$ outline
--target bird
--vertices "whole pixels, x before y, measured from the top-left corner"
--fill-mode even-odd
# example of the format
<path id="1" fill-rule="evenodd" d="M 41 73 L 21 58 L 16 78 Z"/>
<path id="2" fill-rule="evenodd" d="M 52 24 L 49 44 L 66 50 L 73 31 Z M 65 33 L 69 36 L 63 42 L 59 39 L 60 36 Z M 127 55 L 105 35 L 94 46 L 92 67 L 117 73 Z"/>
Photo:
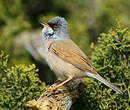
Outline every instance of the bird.
<path id="1" fill-rule="evenodd" d="M 53 18 L 46 22 L 41 22 L 42 27 L 43 25 L 42 34 L 42 38 L 43 44 L 45 51 L 45 59 L 51 70 L 55 72 L 57 77 L 60 78 L 58 79 L 64 81 L 58 85 L 51 90 L 54 90 L 67 83 L 73 80 L 88 77 L 93 78 L 98 80 L 102 83 L 114 90 L 116 92 L 120 94 L 123 94 L 124 92 L 116 86 L 109 82 L 100 75 L 97 73 L 96 69 L 92 64 L 92 63 L 85 53 L 72 41 L 69 35 L 68 24 L 64 17 L 55 16 L 57 17 L 53 17 Z"/>

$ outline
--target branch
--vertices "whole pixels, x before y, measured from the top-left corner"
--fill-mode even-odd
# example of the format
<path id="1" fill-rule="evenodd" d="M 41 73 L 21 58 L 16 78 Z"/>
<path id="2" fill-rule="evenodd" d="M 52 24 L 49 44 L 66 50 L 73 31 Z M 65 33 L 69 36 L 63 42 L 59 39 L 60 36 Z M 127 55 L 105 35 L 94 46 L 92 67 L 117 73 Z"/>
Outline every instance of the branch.
<path id="1" fill-rule="evenodd" d="M 77 101 L 76 100 L 79 96 L 81 92 L 86 85 L 82 82 L 80 80 L 76 80 L 71 82 L 66 85 L 61 86 L 61 87 L 56 90 L 52 92 L 53 91 L 48 91 L 46 90 L 40 97 L 37 101 L 35 99 L 27 102 L 27 106 L 33 108 L 31 109 L 40 110 L 69 110 L 73 102 Z M 61 82 L 58 82 L 56 83 L 51 86 L 50 87 L 50 88 L 54 86 L 59 84 Z"/>

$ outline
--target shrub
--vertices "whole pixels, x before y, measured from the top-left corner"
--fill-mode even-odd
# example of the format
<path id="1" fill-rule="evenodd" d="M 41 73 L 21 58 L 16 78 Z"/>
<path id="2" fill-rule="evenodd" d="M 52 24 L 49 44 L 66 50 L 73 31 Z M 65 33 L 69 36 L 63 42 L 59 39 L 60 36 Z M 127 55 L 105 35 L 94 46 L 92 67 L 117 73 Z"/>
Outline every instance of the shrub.
<path id="1" fill-rule="evenodd" d="M 43 82 L 43 87 L 40 87 L 41 83 L 41 82 L 38 77 L 37 70 L 34 64 L 32 65 L 27 66 L 23 64 L 19 65 L 12 66 L 11 68 L 8 68 L 7 64 L 8 62 L 8 56 L 5 56 L 3 52 L 4 51 L 0 52 L 0 109 L 12 109 L 19 110 L 17 109 L 23 110 L 27 108 L 25 105 L 27 101 L 28 101 L 35 98 L 39 97 L 44 88 L 45 88 L 45 84 Z"/>
<path id="2" fill-rule="evenodd" d="M 127 38 L 130 36 L 130 33 L 127 28 L 122 28 L 120 25 L 120 23 L 117 23 L 113 29 L 110 29 L 108 33 L 102 33 L 100 37 L 98 39 L 98 43 L 100 43 L 100 45 L 96 47 L 93 46 L 93 44 L 92 44 L 93 52 L 91 58 L 94 65 L 97 69 L 98 73 L 109 81 L 110 81 L 116 85 L 120 88 L 126 93 L 122 95 L 116 93 L 109 88 L 102 84 L 98 81 L 97 80 L 87 79 L 87 87 L 84 92 L 81 96 L 79 100 L 72 108 L 73 109 L 86 110 L 95 110 L 99 109 L 110 110 L 128 110 L 129 108 L 129 103 L 128 105 L 129 97 L 129 87 L 128 89 L 129 82 L 129 78 L 128 63 L 127 65 L 128 60 L 128 56 L 130 44 L 130 39 Z"/>
<path id="3" fill-rule="evenodd" d="M 128 71 L 129 73 L 128 62 L 128 57 L 130 40 L 129 39 L 130 33 L 127 28 L 122 28 L 118 22 L 112 29 L 110 29 L 108 33 L 102 33 L 98 40 L 99 46 L 95 47 L 92 45 L 93 52 L 91 58 L 94 65 L 97 69 L 98 73 L 109 81 L 110 81 L 121 88 L 121 89 L 126 93 L 122 95 L 116 93 L 109 88 L 99 82 L 99 81 L 87 78 L 86 83 L 87 81 L 87 86 L 85 90 L 81 95 L 77 102 L 72 106 L 71 110 L 93 110 L 102 109 L 107 110 L 111 109 L 116 110 L 114 109 L 120 110 L 129 109 L 129 103 L 128 105 L 129 97 L 129 76 Z M 38 77 L 37 71 L 38 71 L 35 66 L 36 65 L 28 65 L 30 66 L 22 65 L 16 65 L 9 68 L 7 64 L 8 64 L 8 56 L 5 56 L 3 52 L 0 52 L 0 109 L 18 109 L 22 110 L 23 109 L 27 109 L 26 105 L 25 107 L 26 102 L 30 100 L 35 98 L 37 99 L 43 90 L 45 87 L 46 89 L 45 83 L 43 83 L 42 82 L 43 86 L 42 88 L 41 83 Z"/>

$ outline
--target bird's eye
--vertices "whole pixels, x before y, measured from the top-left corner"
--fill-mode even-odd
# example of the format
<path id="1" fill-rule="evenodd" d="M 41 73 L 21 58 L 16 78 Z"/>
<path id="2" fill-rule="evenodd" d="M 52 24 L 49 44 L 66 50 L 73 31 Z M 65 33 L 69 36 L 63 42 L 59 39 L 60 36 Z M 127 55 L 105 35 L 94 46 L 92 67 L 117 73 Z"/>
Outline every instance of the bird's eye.
<path id="1" fill-rule="evenodd" d="M 55 24 L 53 27 L 54 30 L 57 30 L 58 28 L 57 24 L 56 26 Z"/>

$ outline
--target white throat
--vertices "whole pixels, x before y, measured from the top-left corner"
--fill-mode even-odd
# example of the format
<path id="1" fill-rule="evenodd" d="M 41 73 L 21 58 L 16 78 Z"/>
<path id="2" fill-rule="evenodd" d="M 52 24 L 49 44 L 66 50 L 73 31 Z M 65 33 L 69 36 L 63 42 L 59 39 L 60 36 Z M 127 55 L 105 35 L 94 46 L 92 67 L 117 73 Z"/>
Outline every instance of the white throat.
<path id="1" fill-rule="evenodd" d="M 59 35 L 56 34 L 52 28 L 46 29 L 48 28 L 43 28 L 42 31 L 42 37 L 43 41 L 50 40 L 63 40 L 70 39 L 68 34 L 66 35 L 63 33 L 59 33 Z"/>

